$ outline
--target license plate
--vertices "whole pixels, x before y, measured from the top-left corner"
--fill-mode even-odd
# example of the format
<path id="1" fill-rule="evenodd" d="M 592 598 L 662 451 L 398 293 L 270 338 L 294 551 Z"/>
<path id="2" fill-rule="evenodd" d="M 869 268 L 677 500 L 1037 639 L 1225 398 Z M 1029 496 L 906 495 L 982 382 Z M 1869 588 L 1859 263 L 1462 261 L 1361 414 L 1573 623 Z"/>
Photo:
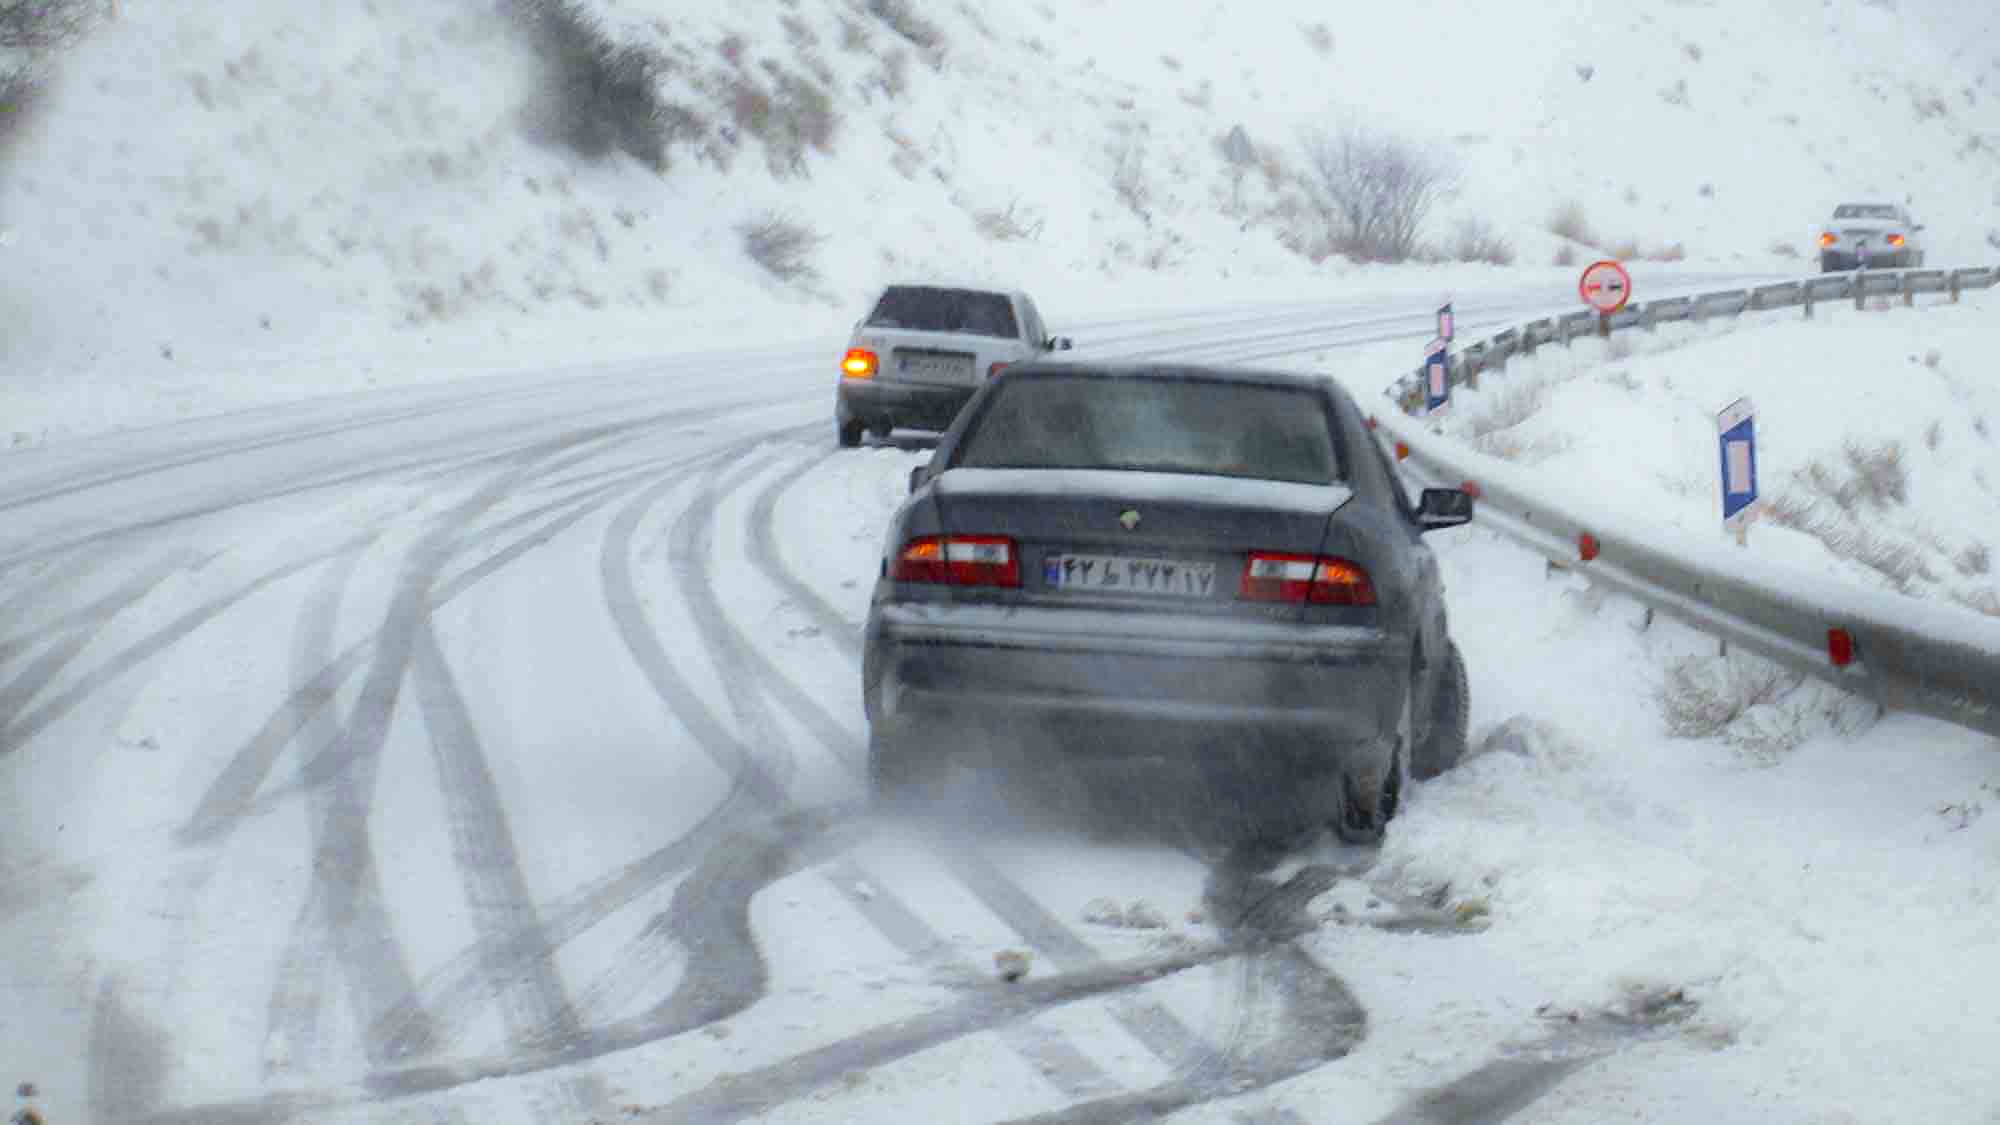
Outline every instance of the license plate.
<path id="1" fill-rule="evenodd" d="M 904 376 L 916 379 L 946 381 L 967 381 L 972 375 L 973 361 L 969 358 L 957 356 L 922 354 L 903 354 L 899 356 L 900 371 Z"/>
<path id="2" fill-rule="evenodd" d="M 1183 598 L 1206 598 L 1214 595 L 1216 567 L 1214 563 L 1154 558 L 1076 554 L 1046 555 L 1043 564 L 1044 581 L 1051 589 L 1118 592 Z"/>

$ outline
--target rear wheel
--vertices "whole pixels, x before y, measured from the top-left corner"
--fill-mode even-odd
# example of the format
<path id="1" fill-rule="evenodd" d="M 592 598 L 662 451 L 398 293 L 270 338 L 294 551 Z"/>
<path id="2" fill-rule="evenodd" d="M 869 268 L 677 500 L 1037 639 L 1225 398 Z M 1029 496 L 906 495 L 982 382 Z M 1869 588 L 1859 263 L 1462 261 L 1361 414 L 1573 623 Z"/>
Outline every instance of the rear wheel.
<path id="1" fill-rule="evenodd" d="M 1371 846 L 1380 843 L 1390 820 L 1396 815 L 1406 788 L 1413 734 L 1413 712 L 1415 691 L 1406 692 L 1390 762 L 1386 771 L 1380 776 L 1358 778 L 1350 772 L 1342 772 L 1339 785 L 1339 807 L 1330 825 L 1341 842 L 1353 845 Z"/>
<path id="2" fill-rule="evenodd" d="M 892 435 L 894 426 L 889 423 L 883 423 L 869 428 L 869 433 L 879 442 L 887 442 Z"/>
<path id="3" fill-rule="evenodd" d="M 858 420 L 837 421 L 837 436 L 840 447 L 851 448 L 860 446 L 864 428 L 863 423 Z"/>
<path id="4" fill-rule="evenodd" d="M 879 724 L 871 724 L 869 738 L 868 775 L 871 802 L 880 805 L 907 798 L 920 780 L 917 765 L 906 738 L 892 736 Z"/>
<path id="5" fill-rule="evenodd" d="M 1430 705 L 1428 728 L 1422 740 L 1418 742 L 1410 760 L 1410 775 L 1417 780 L 1428 780 L 1453 767 L 1463 757 L 1467 742 L 1469 706 L 1469 685 L 1463 658 L 1456 644 L 1447 642 L 1446 655 Z"/>

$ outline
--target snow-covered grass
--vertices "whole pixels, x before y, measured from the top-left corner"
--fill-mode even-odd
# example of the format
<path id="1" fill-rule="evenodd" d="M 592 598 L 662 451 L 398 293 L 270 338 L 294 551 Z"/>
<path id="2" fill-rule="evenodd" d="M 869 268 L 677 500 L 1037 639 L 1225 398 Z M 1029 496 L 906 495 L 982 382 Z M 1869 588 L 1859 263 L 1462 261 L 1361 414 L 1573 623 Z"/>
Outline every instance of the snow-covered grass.
<path id="1" fill-rule="evenodd" d="M 1059 325 L 1117 306 L 1227 301 L 1559 274 L 1557 251 L 1682 248 L 1693 265 L 1792 269 L 1771 246 L 1799 247 L 1830 203 L 1850 195 L 1913 196 L 1941 262 L 1981 257 L 2000 212 L 1990 181 L 2000 165 L 1989 13 L 1789 0 L 1742 11 L 1684 5 L 1605 16 L 1589 4 L 1466 6 L 1434 0 L 1329 15 L 1305 0 L 1258 4 L 1104 2 L 1015 8 L 774 0 L 699 10 L 647 0 L 580 0 L 573 6 L 649 67 L 667 145 L 659 162 L 532 140 L 567 73 L 532 57 L 539 42 L 477 0 L 308 12 L 281 5 L 118 5 L 116 18 L 67 57 L 1 175 L 0 431 L 18 444 L 338 389 L 591 359 L 628 358 L 839 330 L 869 288 L 889 276 L 937 272 L 1027 283 Z M 1451 167 L 1453 188 L 1424 226 L 1424 242 L 1517 262 L 1432 269 L 1313 264 L 1289 248 L 1320 242 L 1304 183 L 1301 137 L 1360 121 Z M 751 259 L 740 231 L 769 217 L 796 225 L 796 261 L 776 274 Z M 1566 242 L 1549 230 L 1552 207 L 1569 199 L 1598 247 Z"/>

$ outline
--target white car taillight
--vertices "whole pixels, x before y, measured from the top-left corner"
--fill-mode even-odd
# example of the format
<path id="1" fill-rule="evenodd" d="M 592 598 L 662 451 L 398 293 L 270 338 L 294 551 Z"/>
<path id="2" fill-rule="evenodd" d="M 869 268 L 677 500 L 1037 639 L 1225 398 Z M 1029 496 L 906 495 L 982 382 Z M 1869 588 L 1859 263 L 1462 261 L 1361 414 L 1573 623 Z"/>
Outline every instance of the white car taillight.
<path id="1" fill-rule="evenodd" d="M 1357 564 L 1342 558 L 1253 551 L 1248 557 L 1239 587 L 1239 597 L 1245 600 L 1360 606 L 1376 605 L 1375 591 L 1367 572 Z"/>
<path id="2" fill-rule="evenodd" d="M 1015 588 L 1020 586 L 1019 558 L 1014 541 L 1006 536 L 922 536 L 907 541 L 891 563 L 890 576 L 894 581 L 974 586 L 993 586 Z"/>

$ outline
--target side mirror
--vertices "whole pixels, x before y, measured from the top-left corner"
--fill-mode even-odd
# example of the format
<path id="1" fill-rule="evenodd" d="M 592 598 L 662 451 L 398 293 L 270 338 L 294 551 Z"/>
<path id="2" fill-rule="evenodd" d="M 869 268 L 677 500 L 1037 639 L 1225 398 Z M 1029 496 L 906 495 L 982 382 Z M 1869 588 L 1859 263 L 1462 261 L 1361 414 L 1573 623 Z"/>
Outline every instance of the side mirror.
<path id="1" fill-rule="evenodd" d="M 912 494 L 920 488 L 928 477 L 929 463 L 925 462 L 912 468 L 909 476 L 908 489 Z"/>
<path id="2" fill-rule="evenodd" d="M 1474 513 L 1474 500 L 1470 494 L 1461 489 L 1427 488 L 1422 493 L 1416 515 L 1420 530 L 1427 531 L 1460 526 L 1472 521 Z"/>
<path id="3" fill-rule="evenodd" d="M 1071 350 L 1074 342 L 1068 336 L 1053 336 L 1048 340 L 1047 345 L 1050 350 L 1064 351 Z"/>

